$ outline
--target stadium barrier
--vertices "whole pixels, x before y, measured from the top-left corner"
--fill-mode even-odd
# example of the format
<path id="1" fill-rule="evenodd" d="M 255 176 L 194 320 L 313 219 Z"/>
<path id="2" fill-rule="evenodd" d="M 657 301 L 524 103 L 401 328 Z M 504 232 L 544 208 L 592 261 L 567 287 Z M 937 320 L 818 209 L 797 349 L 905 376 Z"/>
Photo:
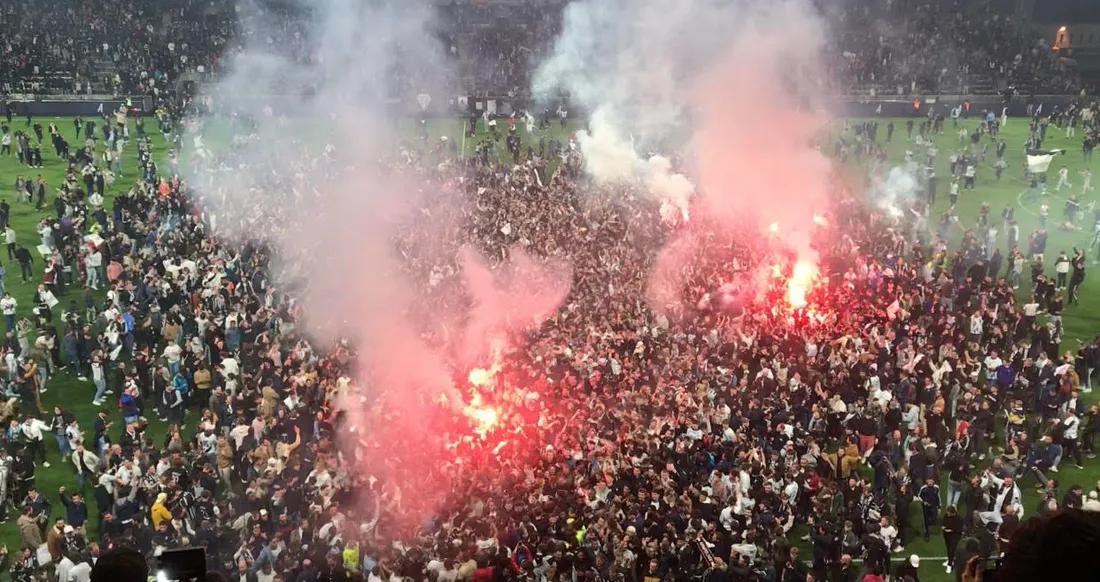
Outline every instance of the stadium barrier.
<path id="1" fill-rule="evenodd" d="M 45 96 L 9 95 L 0 102 L 0 113 L 6 108 L 10 110 L 13 116 L 23 117 L 29 113 L 32 117 L 70 117 L 75 116 L 94 117 L 103 113 L 112 113 L 122 106 L 145 113 L 150 113 L 154 110 L 152 98 L 148 96 L 68 95 Z"/>
<path id="2" fill-rule="evenodd" d="M 1055 106 L 1063 107 L 1081 98 L 1075 95 L 1041 95 L 1006 99 L 1000 95 L 939 95 L 917 97 L 895 96 L 870 97 L 862 96 L 829 96 L 820 98 L 815 105 L 827 108 L 838 116 L 855 117 L 898 117 L 926 115 L 930 112 L 947 115 L 968 100 L 970 106 L 968 113 L 972 117 L 984 111 L 993 111 L 998 117 L 1006 107 L 1008 115 L 1013 117 L 1029 115 L 1029 104 L 1049 112 Z M 421 93 L 401 98 L 390 98 L 382 108 L 386 114 L 394 117 L 425 118 L 482 115 L 486 113 L 494 117 L 507 117 L 514 111 L 525 111 L 530 107 L 537 117 L 544 109 L 543 105 L 534 102 L 528 96 L 440 95 Z M 299 117 L 326 116 L 330 113 L 324 103 L 313 98 L 288 95 L 252 96 L 221 100 L 216 95 L 203 100 L 210 114 L 228 114 L 229 103 L 238 108 L 251 111 L 264 111 L 277 116 Z M 551 116 L 556 117 L 559 103 L 571 118 L 585 118 L 584 108 L 562 101 L 555 102 L 551 108 Z"/>
<path id="3" fill-rule="evenodd" d="M 1055 107 L 1064 108 L 1082 98 L 1076 95 L 1040 95 L 1025 97 L 1014 97 L 1007 100 L 1001 95 L 941 95 L 940 96 L 875 98 L 859 97 L 844 97 L 827 100 L 831 108 L 846 117 L 891 117 L 924 116 L 930 112 L 949 116 L 951 110 L 968 102 L 970 107 L 963 115 L 975 116 L 989 110 L 999 117 L 1004 113 L 1011 117 L 1030 116 L 1037 110 L 1049 113 Z"/>
<path id="4" fill-rule="evenodd" d="M 930 112 L 948 115 L 952 109 L 968 101 L 970 105 L 968 114 L 973 116 L 989 110 L 999 116 L 1007 108 L 1008 115 L 1014 117 L 1030 115 L 1038 106 L 1048 113 L 1054 107 L 1064 107 L 1081 98 L 1076 95 L 1040 95 L 1007 99 L 999 95 L 939 95 L 916 97 L 885 97 L 847 96 L 823 97 L 818 103 L 840 117 L 892 117 L 923 116 Z M 393 97 L 384 104 L 386 114 L 397 117 L 450 117 L 488 114 L 495 117 L 507 117 L 514 111 L 523 111 L 532 106 L 530 97 L 453 95 L 433 96 L 425 92 L 401 99 Z M 22 116 L 28 113 L 37 117 L 93 116 L 103 112 L 111 112 L 126 104 L 133 110 L 150 113 L 156 108 L 150 96 L 122 96 L 71 95 L 47 96 L 9 95 L 2 103 L 12 108 L 13 115 Z M 325 103 L 312 99 L 286 95 L 238 98 L 230 100 L 238 107 L 253 111 L 269 111 L 274 115 L 293 117 L 323 116 L 327 114 Z M 564 103 L 563 107 L 571 118 L 584 118 L 584 109 Z M 229 113 L 218 106 L 220 101 L 216 96 L 206 100 L 210 113 Z M 534 113 L 538 114 L 543 108 L 536 105 Z M 557 116 L 556 110 L 550 113 Z"/>

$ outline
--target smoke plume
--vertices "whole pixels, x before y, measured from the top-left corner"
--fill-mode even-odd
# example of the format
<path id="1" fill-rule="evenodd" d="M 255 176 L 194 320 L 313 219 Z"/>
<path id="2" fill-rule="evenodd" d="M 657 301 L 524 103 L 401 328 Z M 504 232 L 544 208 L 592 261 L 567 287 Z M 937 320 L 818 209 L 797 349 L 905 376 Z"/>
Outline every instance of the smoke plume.
<path id="1" fill-rule="evenodd" d="M 552 55 L 535 76 L 535 94 L 550 99 L 561 89 L 591 114 L 589 127 L 577 134 L 589 174 L 598 181 L 642 183 L 666 207 L 671 204 L 688 216 L 687 200 L 691 200 L 691 213 L 703 212 L 725 224 L 728 229 L 749 232 L 763 224 L 778 224 L 777 242 L 794 250 L 802 260 L 817 261 L 810 244 L 816 214 L 826 210 L 829 196 L 831 164 L 813 145 L 814 138 L 829 118 L 816 96 L 828 85 L 821 56 L 825 50 L 825 19 L 805 0 L 772 2 L 689 0 L 671 3 L 658 0 L 587 0 L 570 4 L 566 12 L 564 31 Z M 659 279 L 668 282 L 677 258 L 685 255 L 682 244 L 672 244 L 669 251 L 675 256 L 661 258 Z M 686 152 L 684 166 L 693 171 L 679 174 L 666 158 L 640 152 Z M 667 288 L 650 292 L 651 297 L 667 298 Z"/>
<path id="2" fill-rule="evenodd" d="M 430 483 L 409 483 L 426 464 L 438 463 L 442 435 L 434 434 L 428 409 L 433 402 L 450 402 L 457 417 L 467 388 L 453 379 L 489 358 L 493 340 L 538 323 L 555 310 L 569 290 L 569 267 L 549 265 L 515 252 L 510 263 L 495 266 L 468 248 L 461 237 L 465 181 L 452 171 L 422 171 L 395 155 L 404 135 L 387 101 L 395 97 L 409 101 L 420 93 L 441 95 L 450 72 L 434 35 L 436 29 L 431 3 L 322 0 L 277 8 L 253 6 L 244 9 L 241 52 L 229 61 L 227 74 L 204 93 L 213 101 L 214 114 L 194 119 L 184 158 L 195 160 L 186 178 L 217 225 L 217 238 L 270 247 L 278 273 L 271 291 L 292 295 L 304 314 L 301 321 L 309 337 L 324 341 L 346 336 L 359 349 L 359 368 L 343 400 L 348 436 L 363 455 L 382 450 L 389 464 L 372 463 L 368 471 L 386 487 L 417 487 L 424 500 L 438 498 Z M 233 148 L 226 145 L 225 127 L 231 128 Z"/>

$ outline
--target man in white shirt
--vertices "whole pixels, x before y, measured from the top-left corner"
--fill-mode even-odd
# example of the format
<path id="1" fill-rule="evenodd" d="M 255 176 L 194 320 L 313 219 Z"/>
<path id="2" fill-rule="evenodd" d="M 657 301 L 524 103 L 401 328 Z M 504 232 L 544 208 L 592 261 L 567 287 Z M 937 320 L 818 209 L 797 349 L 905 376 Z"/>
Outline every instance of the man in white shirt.
<path id="1" fill-rule="evenodd" d="M 90 577 L 92 566 L 88 561 L 82 560 L 81 562 L 73 566 L 69 571 L 69 576 L 66 582 L 90 582 Z"/>
<path id="2" fill-rule="evenodd" d="M 95 290 L 99 289 L 101 279 L 100 274 L 100 270 L 102 266 L 102 255 L 97 249 L 93 249 L 85 255 L 86 279 L 86 286 L 91 289 Z"/>
<path id="3" fill-rule="evenodd" d="M 179 368 L 182 354 L 182 348 L 177 344 L 173 342 L 168 344 L 164 349 L 161 356 L 164 357 L 168 365 L 169 376 L 173 376 Z"/>
<path id="4" fill-rule="evenodd" d="M 67 582 L 91 582 L 91 565 L 87 560 L 82 560 L 71 569 L 69 569 L 69 574 Z"/>
<path id="5" fill-rule="evenodd" d="M 15 327 L 15 316 L 18 303 L 16 299 L 10 295 L 10 293 L 5 292 L 0 300 L 0 311 L 3 314 L 7 331 L 14 331 Z"/>
<path id="6" fill-rule="evenodd" d="M 30 413 L 20 428 L 24 438 L 27 443 L 30 450 L 30 457 L 33 462 L 37 456 L 41 458 L 43 467 L 50 467 L 50 463 L 46 459 L 44 441 L 44 435 L 50 432 L 50 426 L 35 417 Z"/>
<path id="7" fill-rule="evenodd" d="M 1063 250 L 1055 261 L 1056 285 L 1060 290 L 1064 290 L 1067 284 L 1070 267 L 1070 261 Z"/>
<path id="8" fill-rule="evenodd" d="M 116 470 L 116 483 L 121 487 L 137 485 L 137 478 L 139 474 L 139 470 L 134 465 L 132 459 L 125 459 L 122 465 Z"/>
<path id="9" fill-rule="evenodd" d="M 1055 188 L 1056 191 L 1060 191 L 1063 187 L 1072 188 L 1072 185 L 1068 182 L 1068 178 L 1069 172 L 1067 167 L 1063 166 L 1058 171 L 1058 176 L 1059 180 Z"/>
<path id="10" fill-rule="evenodd" d="M 70 578 L 72 570 L 75 565 L 68 555 L 63 555 L 56 567 L 57 581 L 68 581 Z M 73 526 L 66 526 L 66 530 L 71 530 Z"/>
<path id="11" fill-rule="evenodd" d="M 1074 408 L 1068 408 L 1065 412 L 1065 417 L 1063 420 L 1064 433 L 1063 431 L 1063 455 L 1067 457 L 1072 456 L 1075 466 L 1079 469 L 1083 468 L 1082 466 L 1081 453 L 1078 442 L 1080 425 L 1080 420 L 1077 416 Z"/>
<path id="12" fill-rule="evenodd" d="M 998 353 L 995 350 L 990 352 L 990 355 L 986 357 L 983 363 L 985 368 L 985 376 L 987 381 L 992 383 L 996 381 L 997 369 L 1002 365 L 1003 361 L 1002 359 L 998 357 Z"/>
<path id="13" fill-rule="evenodd" d="M 980 311 L 975 311 L 972 317 L 971 315 L 969 328 L 971 341 L 981 342 L 984 328 L 984 321 Z"/>

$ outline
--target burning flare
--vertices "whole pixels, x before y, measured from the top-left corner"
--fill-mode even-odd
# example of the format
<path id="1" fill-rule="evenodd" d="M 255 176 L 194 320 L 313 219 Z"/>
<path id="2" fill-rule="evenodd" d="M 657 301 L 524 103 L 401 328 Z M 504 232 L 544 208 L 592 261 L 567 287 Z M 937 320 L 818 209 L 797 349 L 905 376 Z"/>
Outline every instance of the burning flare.
<path id="1" fill-rule="evenodd" d="M 473 431 L 483 438 L 498 426 L 500 418 L 499 412 L 496 408 L 484 404 L 480 394 L 474 392 L 468 405 L 465 406 L 463 413 L 474 424 Z"/>
<path id="2" fill-rule="evenodd" d="M 811 263 L 804 261 L 798 261 L 795 265 L 791 276 L 787 282 L 787 299 L 790 306 L 795 309 L 801 309 L 807 305 L 807 295 L 813 283 L 817 276 L 817 268 Z"/>

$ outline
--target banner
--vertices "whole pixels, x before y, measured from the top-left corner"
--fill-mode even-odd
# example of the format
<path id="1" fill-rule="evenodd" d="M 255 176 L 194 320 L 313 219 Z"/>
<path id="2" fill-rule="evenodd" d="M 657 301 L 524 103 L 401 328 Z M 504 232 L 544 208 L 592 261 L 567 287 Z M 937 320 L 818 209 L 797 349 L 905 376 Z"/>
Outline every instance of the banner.
<path id="1" fill-rule="evenodd" d="M 1028 172 L 1033 173 L 1045 173 L 1048 169 L 1054 157 L 1065 153 L 1065 150 L 1055 149 L 1053 150 L 1029 150 L 1027 153 L 1027 164 Z"/>

